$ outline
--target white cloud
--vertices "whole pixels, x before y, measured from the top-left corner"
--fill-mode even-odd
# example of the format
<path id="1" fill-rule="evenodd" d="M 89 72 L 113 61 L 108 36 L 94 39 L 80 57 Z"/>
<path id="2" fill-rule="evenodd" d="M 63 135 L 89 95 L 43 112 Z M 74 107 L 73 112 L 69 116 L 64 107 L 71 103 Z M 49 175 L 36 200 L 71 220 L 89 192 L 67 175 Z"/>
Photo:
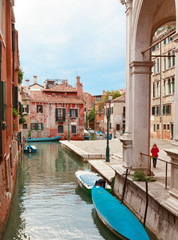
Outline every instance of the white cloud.
<path id="1" fill-rule="evenodd" d="M 125 10 L 118 0 L 51 0 L 49 3 L 49 0 L 18 0 L 15 7 L 16 23 L 16 27 L 19 32 L 19 42 L 21 65 L 25 72 L 25 76 L 29 78 L 36 73 L 43 82 L 45 76 L 44 69 L 47 69 L 49 77 L 55 76 L 61 78 L 58 74 L 66 71 L 77 72 L 88 72 L 89 76 L 93 72 L 102 76 L 102 70 L 101 66 L 105 67 L 115 65 L 117 69 L 117 62 L 125 58 Z M 111 70 L 118 73 L 118 69 Z M 95 72 L 97 68 L 101 72 Z"/>

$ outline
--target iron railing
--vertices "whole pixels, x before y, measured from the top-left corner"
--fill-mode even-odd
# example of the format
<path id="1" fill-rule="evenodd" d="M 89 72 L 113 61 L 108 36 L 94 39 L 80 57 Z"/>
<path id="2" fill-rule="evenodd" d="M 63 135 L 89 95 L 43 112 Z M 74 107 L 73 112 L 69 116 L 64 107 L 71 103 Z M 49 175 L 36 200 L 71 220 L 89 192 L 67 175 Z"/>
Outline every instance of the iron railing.
<path id="1" fill-rule="evenodd" d="M 165 189 L 167 190 L 168 182 L 167 178 L 168 180 L 168 164 L 173 165 L 178 167 L 178 164 L 170 162 L 167 161 L 159 158 L 157 158 L 157 160 L 165 163 L 166 164 L 165 171 Z M 151 160 L 152 156 L 149 155 L 144 153 L 140 153 L 141 156 L 147 156 L 149 159 L 149 169 L 151 173 Z"/>

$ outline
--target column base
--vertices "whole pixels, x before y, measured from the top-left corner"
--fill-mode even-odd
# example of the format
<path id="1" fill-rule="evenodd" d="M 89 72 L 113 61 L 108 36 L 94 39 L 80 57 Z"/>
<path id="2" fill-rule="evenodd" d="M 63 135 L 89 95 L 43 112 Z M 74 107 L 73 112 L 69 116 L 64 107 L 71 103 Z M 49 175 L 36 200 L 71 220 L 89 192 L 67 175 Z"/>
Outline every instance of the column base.
<path id="1" fill-rule="evenodd" d="M 128 168 L 132 168 L 132 156 L 131 152 L 132 148 L 132 139 L 130 134 L 128 133 L 126 133 L 120 137 L 120 141 L 122 142 L 123 146 L 123 167 Z"/>
<path id="2" fill-rule="evenodd" d="M 170 197 L 165 201 L 164 206 L 169 209 L 172 213 L 178 217 L 178 191 L 176 189 L 172 189 L 170 192 Z"/>

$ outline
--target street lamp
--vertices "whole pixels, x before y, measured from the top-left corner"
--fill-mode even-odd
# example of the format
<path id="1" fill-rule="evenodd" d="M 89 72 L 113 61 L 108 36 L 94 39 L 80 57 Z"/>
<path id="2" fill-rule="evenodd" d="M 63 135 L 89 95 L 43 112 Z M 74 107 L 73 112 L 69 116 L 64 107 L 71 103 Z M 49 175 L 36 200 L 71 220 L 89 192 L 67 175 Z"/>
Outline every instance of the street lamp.
<path id="1" fill-rule="evenodd" d="M 107 118 L 107 138 L 106 153 L 106 162 L 110 162 L 110 154 L 109 151 L 110 153 L 109 144 L 109 126 L 110 112 L 110 104 L 109 100 L 106 104 Z"/>
<path id="2" fill-rule="evenodd" d="M 70 123 L 69 125 L 70 121 L 69 123 L 70 112 L 68 112 L 68 141 L 70 141 Z"/>

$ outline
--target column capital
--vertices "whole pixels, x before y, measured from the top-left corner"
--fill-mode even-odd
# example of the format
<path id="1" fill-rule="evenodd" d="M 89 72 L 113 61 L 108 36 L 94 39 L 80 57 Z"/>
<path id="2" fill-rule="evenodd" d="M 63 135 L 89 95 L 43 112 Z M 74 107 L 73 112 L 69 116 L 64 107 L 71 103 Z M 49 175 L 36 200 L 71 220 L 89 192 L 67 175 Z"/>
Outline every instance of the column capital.
<path id="1" fill-rule="evenodd" d="M 132 61 L 130 64 L 131 74 L 148 74 L 152 73 L 150 71 L 150 68 L 155 64 L 151 61 Z"/>

